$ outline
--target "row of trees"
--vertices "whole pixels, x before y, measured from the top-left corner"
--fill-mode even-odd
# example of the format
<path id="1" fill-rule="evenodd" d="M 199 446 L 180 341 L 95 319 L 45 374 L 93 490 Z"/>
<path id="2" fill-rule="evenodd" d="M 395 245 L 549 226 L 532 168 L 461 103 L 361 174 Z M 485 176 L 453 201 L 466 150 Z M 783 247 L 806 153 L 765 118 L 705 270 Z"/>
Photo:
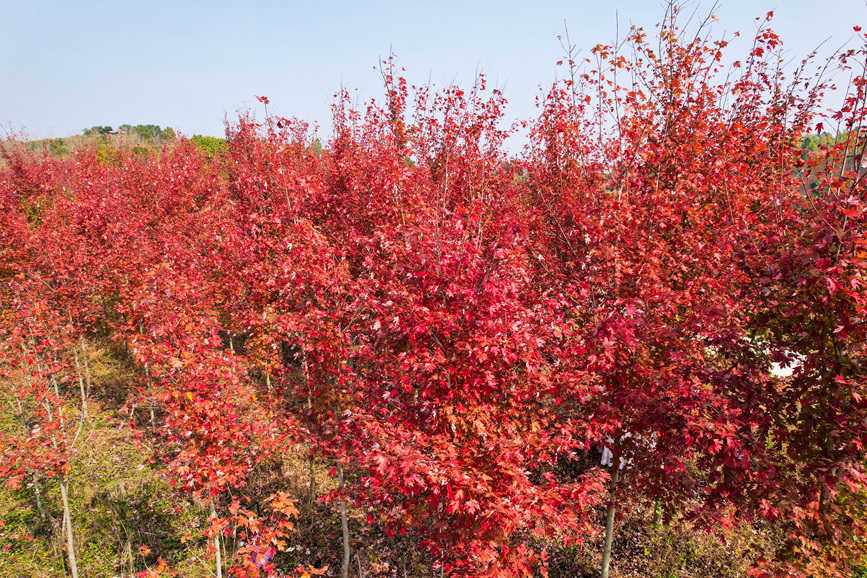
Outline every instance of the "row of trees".
<path id="1" fill-rule="evenodd" d="M 182 139 L 152 159 L 120 150 L 109 164 L 93 150 L 65 159 L 32 156 L 6 145 L 0 183 L 0 272 L 2 287 L 0 372 L 22 427 L 3 434 L 0 473 L 13 483 L 59 476 L 64 489 L 88 403 L 87 341 L 99 333 L 125 344 L 148 377 L 135 395 L 150 408 L 152 430 L 162 432 L 161 456 L 178 489 L 210 500 L 217 558 L 221 533 L 240 521 L 250 532 L 248 544 L 284 548 L 291 503 L 279 497 L 272 517 L 260 519 L 229 499 L 256 464 L 290 442 L 306 442 L 313 457 L 333 463 L 340 488 L 324 498 L 340 505 L 345 533 L 347 502 L 369 508 L 369 522 L 392 532 L 411 532 L 444 574 L 508 577 L 545 572 L 547 543 L 577 544 L 596 532 L 597 509 L 607 508 L 606 576 L 616 508 L 658 504 L 661 515 L 711 530 L 764 520 L 786 532 L 785 546 L 756 560 L 755 575 L 842 575 L 861 561 L 865 533 L 864 266 L 863 143 L 865 50 L 841 53 L 835 63 L 854 75 L 845 104 L 832 118 L 846 137 L 819 142 L 816 152 L 802 155 L 802 138 L 815 129 L 824 83 L 800 70 L 788 79 L 780 67 L 781 41 L 764 25 L 743 61 L 722 65 L 726 43 L 679 29 L 673 3 L 653 43 L 636 28 L 617 46 L 597 46 L 584 62 L 568 47 L 563 79 L 542 99 L 525 154 L 513 158 L 503 148 L 503 95 L 480 78 L 470 90 L 409 88 L 389 58 L 382 66 L 386 97 L 357 111 L 346 92 L 336 97 L 333 137 L 320 151 L 302 122 L 269 116 L 262 124 L 245 115 L 227 128 L 227 148 L 209 158 Z M 611 469 L 570 467 L 582 454 L 604 444 L 613 453 Z M 237 554 L 236 575 L 272 570 L 250 546 Z M 350 541 L 344 536 L 342 574 L 348 575 Z M 77 576 L 71 541 L 68 564 Z"/>
<path id="2" fill-rule="evenodd" d="M 95 126 L 83 129 L 82 134 L 85 136 L 106 136 L 112 134 L 120 134 L 138 137 L 141 141 L 146 142 L 152 141 L 157 143 L 170 142 L 176 138 L 176 134 L 173 128 L 167 127 L 164 129 L 157 125 L 137 125 L 121 124 L 116 131 L 110 126 Z"/>

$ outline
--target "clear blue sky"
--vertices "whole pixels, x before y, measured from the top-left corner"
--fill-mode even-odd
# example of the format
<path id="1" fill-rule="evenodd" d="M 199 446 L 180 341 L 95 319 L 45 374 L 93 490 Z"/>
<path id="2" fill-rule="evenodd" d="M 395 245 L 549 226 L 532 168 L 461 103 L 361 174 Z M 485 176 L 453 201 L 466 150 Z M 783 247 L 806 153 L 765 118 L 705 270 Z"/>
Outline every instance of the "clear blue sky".
<path id="1" fill-rule="evenodd" d="M 268 95 L 276 114 L 319 123 L 321 136 L 328 138 L 331 97 L 342 85 L 358 92 L 361 100 L 381 97 L 382 89 L 374 66 L 393 49 L 410 83 L 471 84 L 477 69 L 505 90 L 509 120 L 535 116 L 534 102 L 541 86 L 549 86 L 557 74 L 555 63 L 563 55 L 558 39 L 567 22 L 571 39 L 587 56 L 592 46 L 614 40 L 618 14 L 621 31 L 631 23 L 651 30 L 664 14 L 662 0 L 476 1 L 255 1 L 0 0 L 0 124 L 38 138 L 69 136 L 93 125 L 152 124 L 172 127 L 185 134 L 223 135 L 223 119 L 248 106 L 262 116 L 263 110 L 253 95 Z M 825 53 L 851 39 L 853 24 L 867 25 L 865 0 L 722 0 L 715 13 L 720 19 L 714 29 L 719 35 L 737 30 L 750 37 L 755 28 L 754 18 L 775 9 L 774 28 L 797 60 L 828 38 Z M 713 4 L 704 0 L 687 4 L 704 15 Z M 741 58 L 747 47 L 742 43 L 732 49 Z"/>

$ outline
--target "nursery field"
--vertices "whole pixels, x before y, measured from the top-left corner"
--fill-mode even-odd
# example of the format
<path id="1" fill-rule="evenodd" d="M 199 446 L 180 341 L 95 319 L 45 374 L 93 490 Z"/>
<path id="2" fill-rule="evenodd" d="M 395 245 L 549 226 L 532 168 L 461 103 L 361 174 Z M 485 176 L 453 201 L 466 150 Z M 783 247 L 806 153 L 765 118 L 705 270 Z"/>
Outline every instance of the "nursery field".
<path id="1" fill-rule="evenodd" d="M 384 97 L 357 106 L 346 90 L 335 95 L 332 135 L 321 139 L 302 121 L 275 116 L 262 95 L 263 120 L 248 112 L 227 123 L 225 138 L 187 137 L 154 125 L 94 127 L 78 138 L 30 142 L 16 134 L 0 146 L 0 576 L 137 576 L 570 577 L 867 576 L 867 390 L 867 190 L 867 34 L 825 62 L 784 67 L 783 44 L 765 21 L 747 54 L 731 54 L 706 23 L 680 27 L 675 3 L 651 32 L 633 28 L 618 46 L 598 45 L 585 60 L 566 44 L 561 77 L 540 100 L 537 118 L 504 127 L 505 96 L 480 76 L 472 87 L 410 87 L 391 57 L 380 63 Z M 507 152 L 506 138 L 521 130 L 530 136 L 523 152 Z M 824 99 L 836 70 L 841 104 L 829 111 Z"/>

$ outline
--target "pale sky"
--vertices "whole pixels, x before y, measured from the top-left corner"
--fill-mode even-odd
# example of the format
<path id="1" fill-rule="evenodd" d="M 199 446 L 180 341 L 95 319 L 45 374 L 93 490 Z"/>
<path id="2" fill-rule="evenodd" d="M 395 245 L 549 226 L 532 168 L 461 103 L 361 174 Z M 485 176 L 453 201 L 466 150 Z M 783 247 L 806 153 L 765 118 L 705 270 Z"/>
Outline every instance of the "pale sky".
<path id="1" fill-rule="evenodd" d="M 665 11 L 661 0 L 611 0 L 606 3 L 583 0 L 520 2 L 508 0 L 489 1 L 363 2 L 335 1 L 186 1 L 0 0 L 0 125 L 39 138 L 70 136 L 94 125 L 149 124 L 172 127 L 184 134 L 224 135 L 224 119 L 249 106 L 261 119 L 264 112 L 255 95 L 269 96 L 273 113 L 319 123 L 322 138 L 330 134 L 330 106 L 341 85 L 357 92 L 361 101 L 383 95 L 375 65 L 392 50 L 411 84 L 471 85 L 477 70 L 487 74 L 490 82 L 502 88 L 508 101 L 507 121 L 536 116 L 535 101 L 541 87 L 549 87 L 557 74 L 555 64 L 563 55 L 558 38 L 567 23 L 571 39 L 586 57 L 595 44 L 613 42 L 619 22 L 621 32 L 633 23 L 651 31 Z M 774 9 L 773 27 L 797 61 L 828 38 L 824 55 L 853 38 L 852 25 L 867 26 L 866 0 L 722 0 L 717 10 L 716 36 L 739 30 L 747 38 L 755 31 L 755 19 Z M 749 48 L 741 41 L 730 52 L 732 59 L 743 58 Z M 706 15 L 712 2 L 689 2 L 688 7 Z"/>

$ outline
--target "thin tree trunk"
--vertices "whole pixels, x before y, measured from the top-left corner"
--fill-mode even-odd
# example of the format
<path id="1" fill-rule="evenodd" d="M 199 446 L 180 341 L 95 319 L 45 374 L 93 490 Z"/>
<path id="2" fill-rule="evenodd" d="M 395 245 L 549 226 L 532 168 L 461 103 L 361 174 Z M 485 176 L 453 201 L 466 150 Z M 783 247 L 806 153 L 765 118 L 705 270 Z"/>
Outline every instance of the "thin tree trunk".
<path id="1" fill-rule="evenodd" d="M 39 482 L 34 474 L 33 479 L 35 494 L 35 499 L 37 507 L 40 516 L 44 521 L 47 517 L 46 512 L 44 509 L 41 498 L 41 494 Z"/>
<path id="2" fill-rule="evenodd" d="M 74 539 L 68 497 L 68 489 L 69 481 L 67 475 L 63 474 L 61 477 L 60 484 L 63 512 L 62 531 L 66 531 L 66 536 L 67 558 L 70 572 L 73 578 L 78 578 L 78 570 L 74 547 Z M 57 413 L 61 431 L 65 430 L 65 423 L 62 408 L 62 404 L 55 408 Z M 56 380 L 52 375 L 51 380 L 56 397 L 60 399 L 59 388 Z M 59 446 L 58 442 L 53 433 L 50 439 L 55 450 L 58 450 Z M 49 402 L 45 401 L 50 418 L 53 412 Z M 74 445 L 74 439 L 70 446 Z M 65 467 L 69 467 L 68 461 Z"/>
<path id="3" fill-rule="evenodd" d="M 222 578 L 222 563 L 221 548 L 220 543 L 219 532 L 215 532 L 214 537 L 214 544 L 216 556 L 216 574 L 217 578 Z M 213 501 L 210 501 L 210 514 L 212 521 L 216 519 L 216 513 Z"/>
<path id="4" fill-rule="evenodd" d="M 83 422 L 87 417 L 87 397 L 85 389 L 84 379 L 82 375 L 80 361 L 79 363 L 78 353 L 73 346 L 74 363 L 75 362 L 77 376 L 80 388 L 80 393 L 82 402 L 81 413 L 81 421 Z"/>
<path id="5" fill-rule="evenodd" d="M 152 429 L 156 428 L 155 412 L 154 408 L 153 395 L 151 384 L 151 377 L 149 369 L 149 362 L 145 362 L 144 367 L 146 375 L 148 391 L 148 402 L 150 413 L 150 420 Z M 144 334 L 143 328 L 140 324 L 140 334 Z"/>
<path id="6" fill-rule="evenodd" d="M 88 411 L 88 400 L 92 385 L 87 358 L 86 346 L 82 338 L 80 338 L 80 343 L 82 351 L 82 355 L 81 362 L 79 362 L 78 353 L 73 345 L 73 352 L 77 375 L 80 387 L 82 403 L 82 414 L 81 421 L 87 420 Z M 82 378 L 81 368 L 83 364 L 84 370 L 84 377 Z"/>
<path id="7" fill-rule="evenodd" d="M 310 504 L 314 503 L 316 499 L 315 470 L 313 454 L 311 453 L 309 460 L 309 494 Z M 308 411 L 312 413 L 312 393 L 310 383 L 309 369 L 305 352 L 302 362 L 302 365 L 305 376 L 305 380 L 307 385 L 307 403 Z"/>
<path id="8" fill-rule="evenodd" d="M 125 545 L 125 558 L 129 565 L 130 576 L 135 574 L 134 557 L 132 553 L 131 541 L 127 538 Z"/>
<path id="9" fill-rule="evenodd" d="M 841 377 L 845 378 L 847 372 L 844 363 L 843 350 L 836 339 L 832 339 L 832 343 L 833 351 L 838 370 L 837 372 Z M 833 463 L 834 453 L 834 444 L 833 435 L 829 432 L 826 436 L 823 451 L 825 457 L 829 463 Z M 820 494 L 819 507 L 819 511 L 825 513 L 828 507 L 829 497 L 829 488 L 823 479 Z M 838 468 L 832 466 L 832 476 L 836 477 Z M 829 382 L 833 382 L 833 377 L 829 375 Z M 826 419 L 828 416 L 829 411 L 826 407 Z M 830 405 L 830 400 L 826 404 Z M 829 390 L 831 389 L 829 383 Z"/>
<path id="10" fill-rule="evenodd" d="M 350 539 L 348 526 L 347 511 L 345 501 L 341 496 L 340 503 L 340 510 L 343 545 L 343 557 L 341 569 L 341 578 L 348 578 L 349 565 L 350 561 Z M 338 461 L 337 465 L 338 481 L 340 489 L 344 489 L 343 465 Z"/>
<path id="11" fill-rule="evenodd" d="M 62 518 L 59 522 L 55 519 L 52 520 L 52 526 L 53 534 L 57 539 L 51 541 L 52 549 L 56 557 L 60 559 L 63 567 L 63 575 L 66 576 L 69 574 L 69 567 L 67 559 L 64 553 L 65 548 L 64 539 L 65 530 L 64 529 L 64 521 Z"/>
<path id="12" fill-rule="evenodd" d="M 64 521 L 66 533 L 66 537 L 67 555 L 72 578 L 78 578 L 78 572 L 77 563 L 75 555 L 73 532 L 71 520 L 71 516 L 68 499 L 68 478 L 63 476 L 59 485 L 61 493 L 64 516 Z"/>
<path id="13" fill-rule="evenodd" d="M 312 455 L 309 459 L 309 492 L 310 502 L 314 503 L 316 499 L 315 474 L 315 470 L 314 459 Z"/>
<path id="14" fill-rule="evenodd" d="M 660 525 L 662 516 L 662 504 L 660 500 L 657 500 L 655 504 L 653 520 L 652 524 L 654 527 L 658 527 Z"/>
<path id="15" fill-rule="evenodd" d="M 150 418 L 150 421 L 152 429 L 156 429 L 156 423 L 153 397 L 149 367 L 149 363 L 147 361 L 145 364 L 145 369 L 148 386 L 148 402 Z"/>
<path id="16" fill-rule="evenodd" d="M 35 499 L 37 510 L 42 520 L 46 520 L 47 516 L 42 503 L 40 487 L 38 479 L 35 474 L 32 475 L 35 492 Z M 24 407 L 19 397 L 15 396 L 15 401 L 17 405 L 17 408 L 23 431 L 27 433 L 29 429 L 27 423 Z"/>
<path id="17" fill-rule="evenodd" d="M 607 514 L 606 530 L 602 563 L 602 570 L 601 574 L 602 578 L 608 578 L 609 574 L 609 568 L 613 538 L 613 531 L 616 508 L 616 488 L 619 478 L 619 469 L 620 461 L 619 458 L 612 465 L 613 470 L 611 479 L 610 502 Z"/>

